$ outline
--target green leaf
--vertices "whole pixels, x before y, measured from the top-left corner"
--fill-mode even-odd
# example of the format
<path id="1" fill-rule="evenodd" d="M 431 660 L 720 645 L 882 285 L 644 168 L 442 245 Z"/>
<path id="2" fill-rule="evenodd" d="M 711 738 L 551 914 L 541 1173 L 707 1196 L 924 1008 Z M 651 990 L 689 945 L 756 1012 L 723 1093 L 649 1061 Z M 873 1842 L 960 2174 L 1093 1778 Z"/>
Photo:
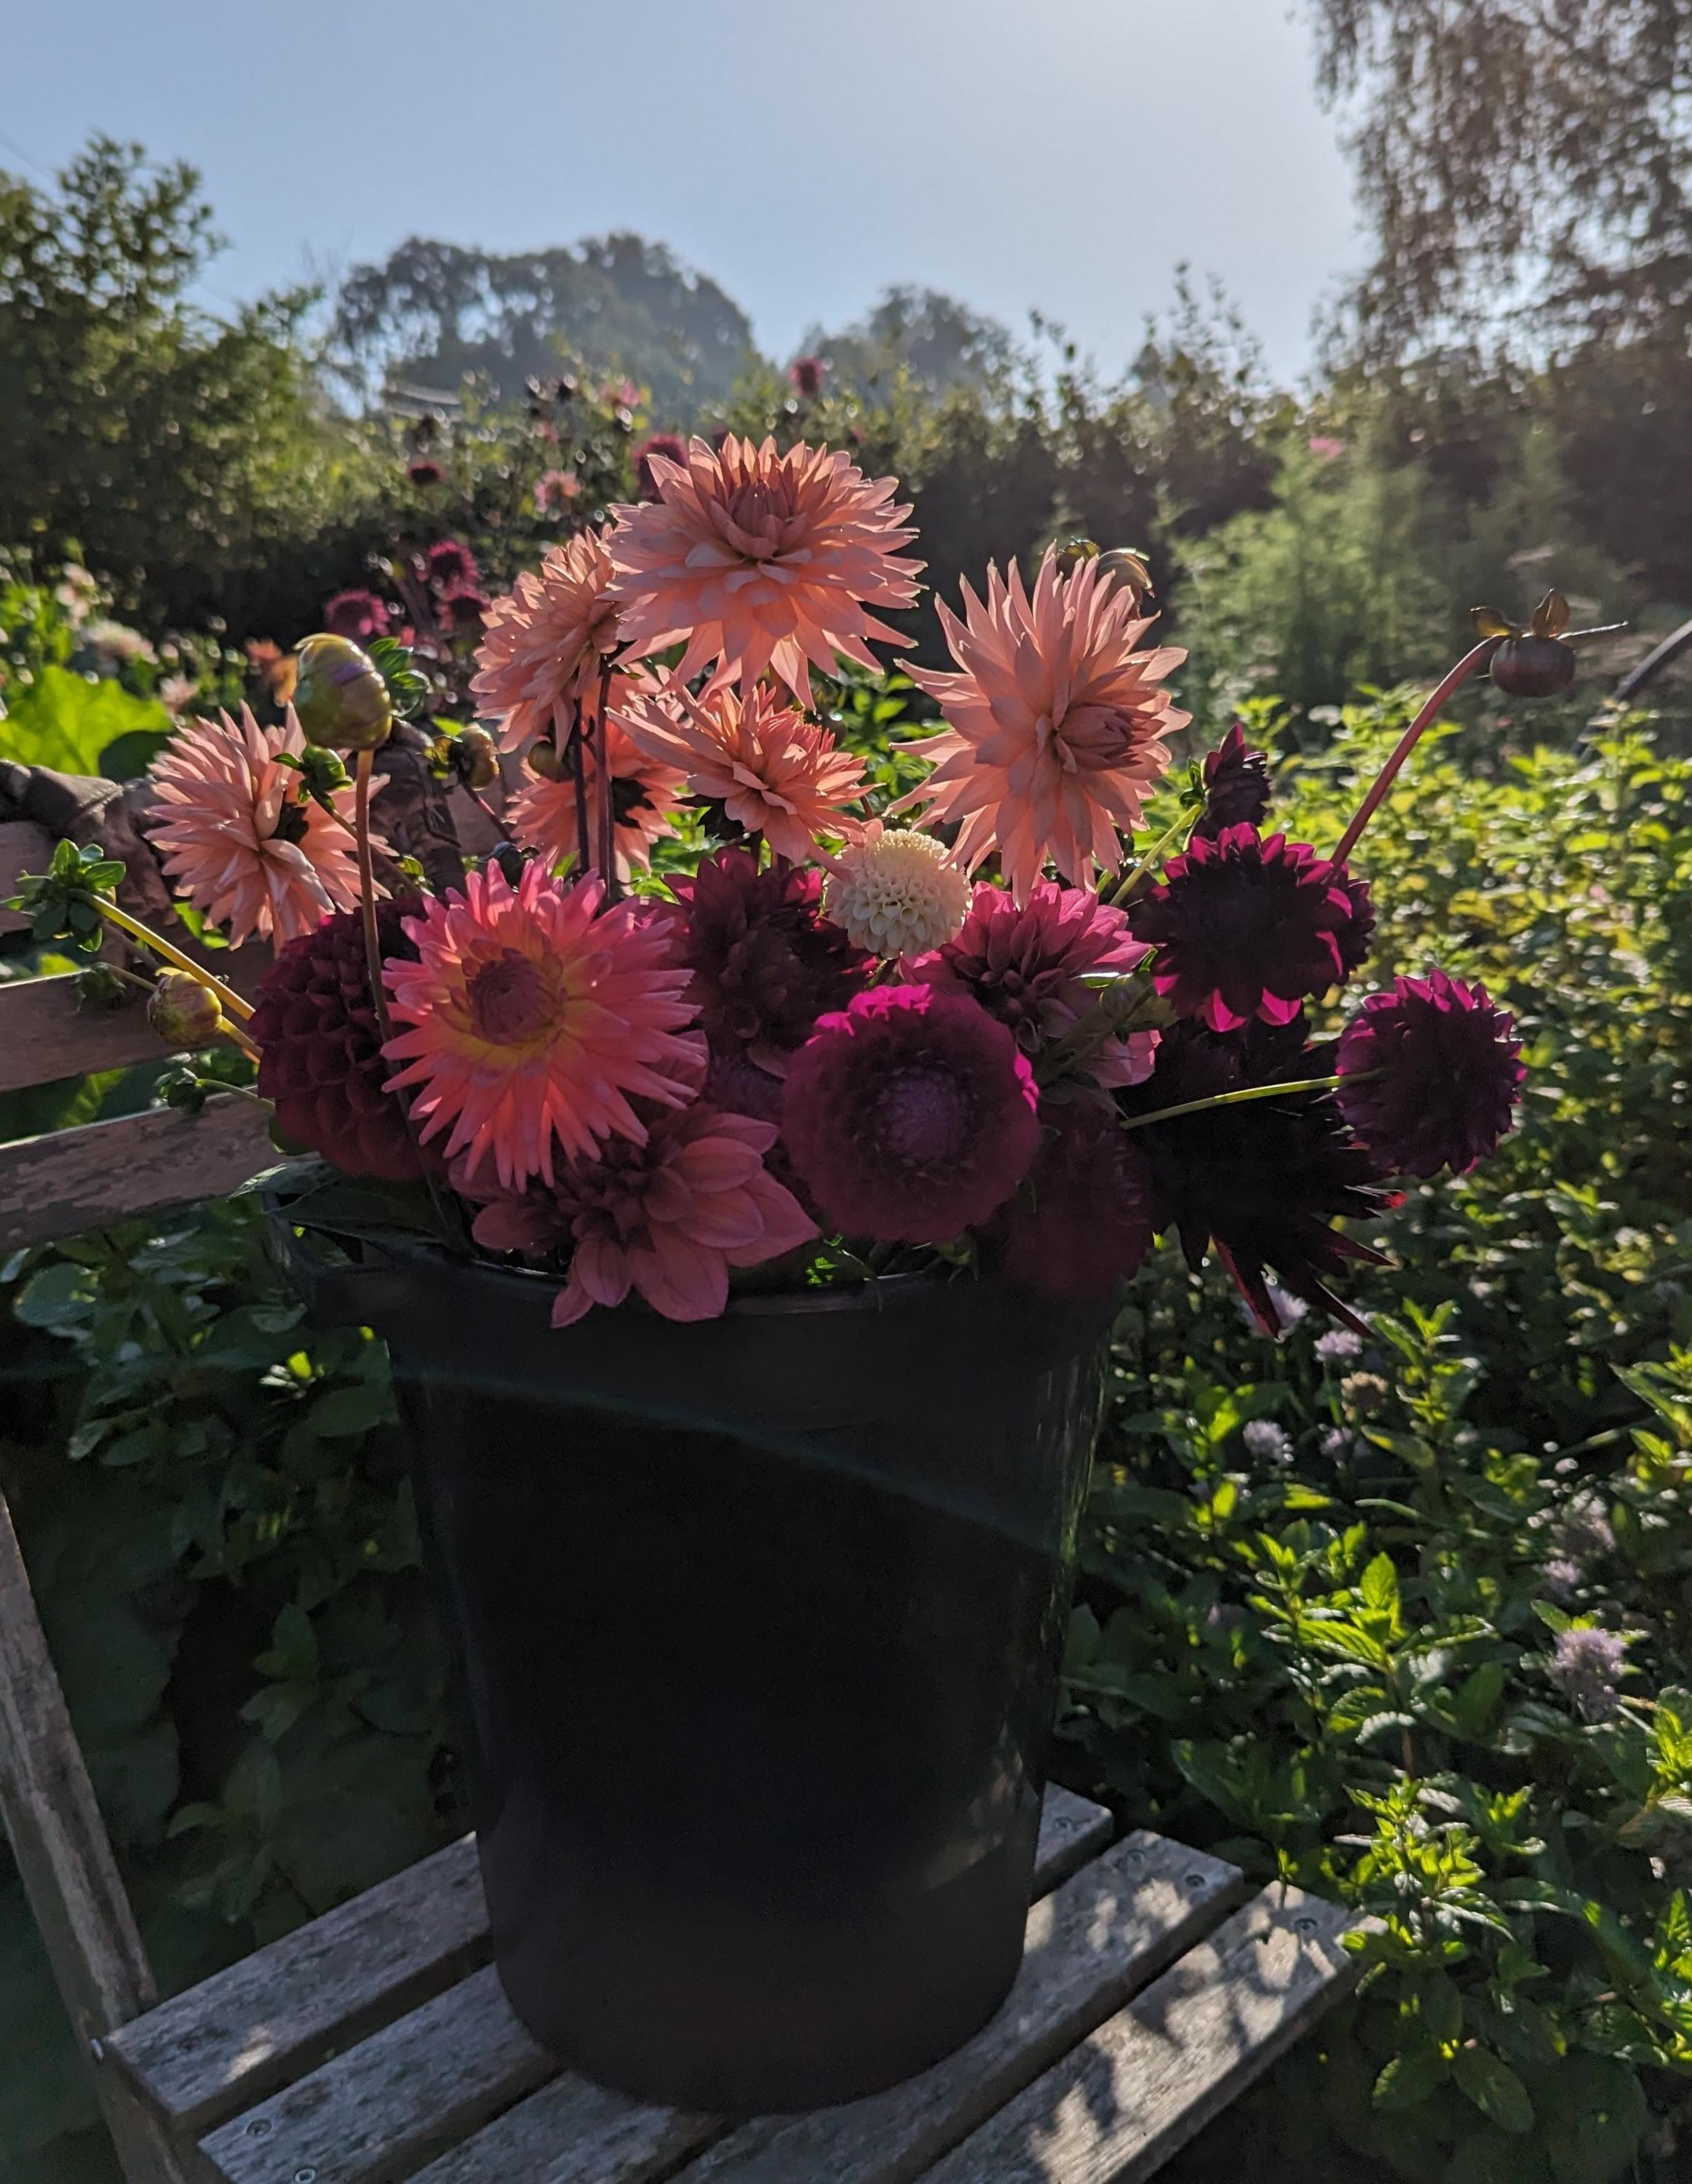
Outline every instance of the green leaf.
<path id="1" fill-rule="evenodd" d="M 1459 2086 L 1488 2119 L 1511 2135 L 1523 2135 L 1533 2129 L 1533 2106 L 1522 2080 L 1502 2059 L 1483 2046 L 1459 2048 L 1452 2060 L 1452 2073 Z"/>
<path id="2" fill-rule="evenodd" d="M 1431 2097 L 1450 2075 L 1450 2065 L 1435 2047 L 1418 2047 L 1405 2049 L 1389 2060 L 1375 2080 L 1372 2098 L 1376 2109 L 1392 2109 L 1416 2107 Z"/>
<path id="3" fill-rule="evenodd" d="M 95 1295 L 95 1284 L 86 1270 L 68 1262 L 58 1260 L 36 1272 L 13 1300 L 12 1310 L 16 1318 L 25 1324 L 54 1330 L 67 1329 L 86 1319 Z"/>
<path id="4" fill-rule="evenodd" d="M 122 783 L 138 778 L 146 773 L 153 759 L 170 744 L 173 734 L 170 727 L 153 728 L 139 727 L 128 729 L 107 744 L 100 755 L 98 771 L 106 778 Z"/>
<path id="5" fill-rule="evenodd" d="M 175 727 L 170 712 L 158 701 L 137 698 L 112 679 L 91 680 L 63 667 L 50 666 L 40 669 L 32 682 L 20 688 L 14 682 L 7 688 L 6 755 L 15 761 L 80 776 L 99 776 L 107 749 L 139 732 L 167 740 Z"/>

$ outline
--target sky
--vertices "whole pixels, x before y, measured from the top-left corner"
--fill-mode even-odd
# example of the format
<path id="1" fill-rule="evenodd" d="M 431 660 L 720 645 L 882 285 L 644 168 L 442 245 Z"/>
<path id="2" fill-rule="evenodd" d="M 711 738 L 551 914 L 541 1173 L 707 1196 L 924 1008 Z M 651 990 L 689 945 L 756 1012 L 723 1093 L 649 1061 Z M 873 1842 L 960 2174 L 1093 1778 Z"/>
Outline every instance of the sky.
<path id="1" fill-rule="evenodd" d="M 52 172 L 97 130 L 198 165 L 230 247 L 205 276 L 209 306 L 379 258 L 414 232 L 503 253 L 632 228 L 711 276 L 747 310 L 765 352 L 788 358 L 810 325 L 843 326 L 894 282 L 935 286 L 1025 333 L 1031 309 L 1055 321 L 1109 375 L 1127 364 L 1184 260 L 1199 281 L 1218 276 L 1283 377 L 1306 368 L 1313 310 L 1365 257 L 1334 120 L 1315 103 L 1309 29 L 1279 0 L 647 0 L 636 10 L 570 0 L 412 0 L 388 8 L 347 0 L 64 0 L 16 12 L 6 31 L 0 165 Z"/>

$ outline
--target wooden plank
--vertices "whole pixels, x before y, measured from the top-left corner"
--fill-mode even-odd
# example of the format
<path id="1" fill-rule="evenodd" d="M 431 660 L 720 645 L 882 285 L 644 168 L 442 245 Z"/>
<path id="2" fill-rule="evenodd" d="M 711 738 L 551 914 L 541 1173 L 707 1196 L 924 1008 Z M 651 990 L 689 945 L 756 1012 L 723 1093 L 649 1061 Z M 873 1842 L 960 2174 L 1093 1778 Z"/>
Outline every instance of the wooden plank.
<path id="1" fill-rule="evenodd" d="M 1349 1987 L 1358 1962 L 1341 1944 L 1348 1918 L 1344 1909 L 1291 1888 L 1266 1890 L 931 2170 L 923 2184 L 1142 2184 L 1231 2101 Z"/>
<path id="2" fill-rule="evenodd" d="M 170 1051 L 147 1022 L 143 995 L 131 993 L 115 1005 L 86 1006 L 81 1000 L 75 972 L 0 983 L 0 1092 L 52 1082 L 59 1078 L 161 1060 Z M 218 977 L 250 995 L 271 960 L 269 949 L 250 945 L 236 951 L 191 950 L 211 964 Z"/>
<path id="3" fill-rule="evenodd" d="M 910 2184 L 1223 1918 L 1245 1889 L 1238 1869 L 1142 1831 L 1116 1846 L 1030 1910 L 1024 1961 L 1008 2001 L 988 2025 L 955 2054 L 912 2080 L 872 2098 L 807 2115 L 758 2120 L 733 2131 L 686 2170 L 677 2184 L 783 2184 L 799 2177 L 828 2178 L 830 2184 Z"/>
<path id="4" fill-rule="evenodd" d="M 17 890 L 21 876 L 25 872 L 40 873 L 47 870 L 54 850 L 54 838 L 44 828 L 31 822 L 14 821 L 0 822 L 0 906 Z M 31 921 L 19 913 L 0 907 L 0 934 L 25 929 Z"/>
<path id="5" fill-rule="evenodd" d="M 490 1943 L 474 1839 L 468 1836 L 264 1948 L 127 2025 L 106 2043 L 111 2062 L 176 2130 L 198 2134 L 312 2069 L 331 2052 L 442 1992 L 486 1961 Z"/>
<path id="6" fill-rule="evenodd" d="M 269 1136 L 269 1110 L 250 1097 L 221 1094 L 210 1098 L 198 1115 L 162 1109 L 0 1145 L 0 1251 L 40 1242 L 228 1192 L 279 1158 Z"/>
<path id="7" fill-rule="evenodd" d="M 337 2184 L 385 2184 L 465 2139 L 481 2123 L 551 2079 L 543 2100 L 521 2102 L 475 2146 L 489 2145 L 493 2167 L 459 2169 L 469 2147 L 429 2171 L 431 2184 L 445 2178 L 529 2176 L 526 2164 L 561 2151 L 559 2132 L 568 2126 L 588 2168 L 559 2171 L 600 2184 L 630 2184 L 699 2144 L 720 2126 L 714 2120 L 621 2099 L 558 2072 L 558 2064 L 538 2050 L 511 2013 L 490 1966 L 203 2137 L 200 2152 L 226 2184 L 270 2184 L 306 2168 Z M 1036 1860 L 1035 1890 L 1041 1894 L 1110 1827 L 1109 1814 L 1060 1790 L 1049 1791 Z"/>

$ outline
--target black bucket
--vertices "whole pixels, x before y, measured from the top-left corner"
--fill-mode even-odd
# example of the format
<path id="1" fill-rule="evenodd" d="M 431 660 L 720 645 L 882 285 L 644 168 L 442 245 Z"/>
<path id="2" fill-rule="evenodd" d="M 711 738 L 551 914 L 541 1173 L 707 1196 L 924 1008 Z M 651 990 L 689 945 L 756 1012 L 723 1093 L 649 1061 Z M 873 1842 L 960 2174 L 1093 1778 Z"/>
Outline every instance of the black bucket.
<path id="1" fill-rule="evenodd" d="M 737 1301 L 721 1320 L 679 1325 L 633 1306 L 552 1329 L 553 1282 L 417 1247 L 308 1276 L 320 1318 L 369 1324 L 387 1339 L 453 1659 L 498 1974 L 514 2009 L 537 2041 L 576 2071 L 650 2101 L 742 2114 L 815 2106 L 865 2095 L 925 2068 L 967 2039 L 999 2007 L 1019 1966 L 1078 1512 L 1098 1418 L 1105 1312 L 1060 1310 L 993 1281 L 917 1279 Z"/>

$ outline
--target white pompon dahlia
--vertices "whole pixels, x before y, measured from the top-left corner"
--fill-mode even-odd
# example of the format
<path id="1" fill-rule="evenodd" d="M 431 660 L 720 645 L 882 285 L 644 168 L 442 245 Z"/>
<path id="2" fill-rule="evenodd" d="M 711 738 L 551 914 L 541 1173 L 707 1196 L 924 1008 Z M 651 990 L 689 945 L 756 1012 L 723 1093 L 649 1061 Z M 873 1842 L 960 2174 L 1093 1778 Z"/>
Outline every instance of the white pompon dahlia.
<path id="1" fill-rule="evenodd" d="M 880 820 L 870 821 L 860 840 L 848 846 L 834 860 L 824 896 L 826 913 L 845 930 L 855 945 L 892 957 L 937 949 L 957 934 L 971 905 L 971 883 L 939 841 L 911 829 L 886 829 Z"/>

